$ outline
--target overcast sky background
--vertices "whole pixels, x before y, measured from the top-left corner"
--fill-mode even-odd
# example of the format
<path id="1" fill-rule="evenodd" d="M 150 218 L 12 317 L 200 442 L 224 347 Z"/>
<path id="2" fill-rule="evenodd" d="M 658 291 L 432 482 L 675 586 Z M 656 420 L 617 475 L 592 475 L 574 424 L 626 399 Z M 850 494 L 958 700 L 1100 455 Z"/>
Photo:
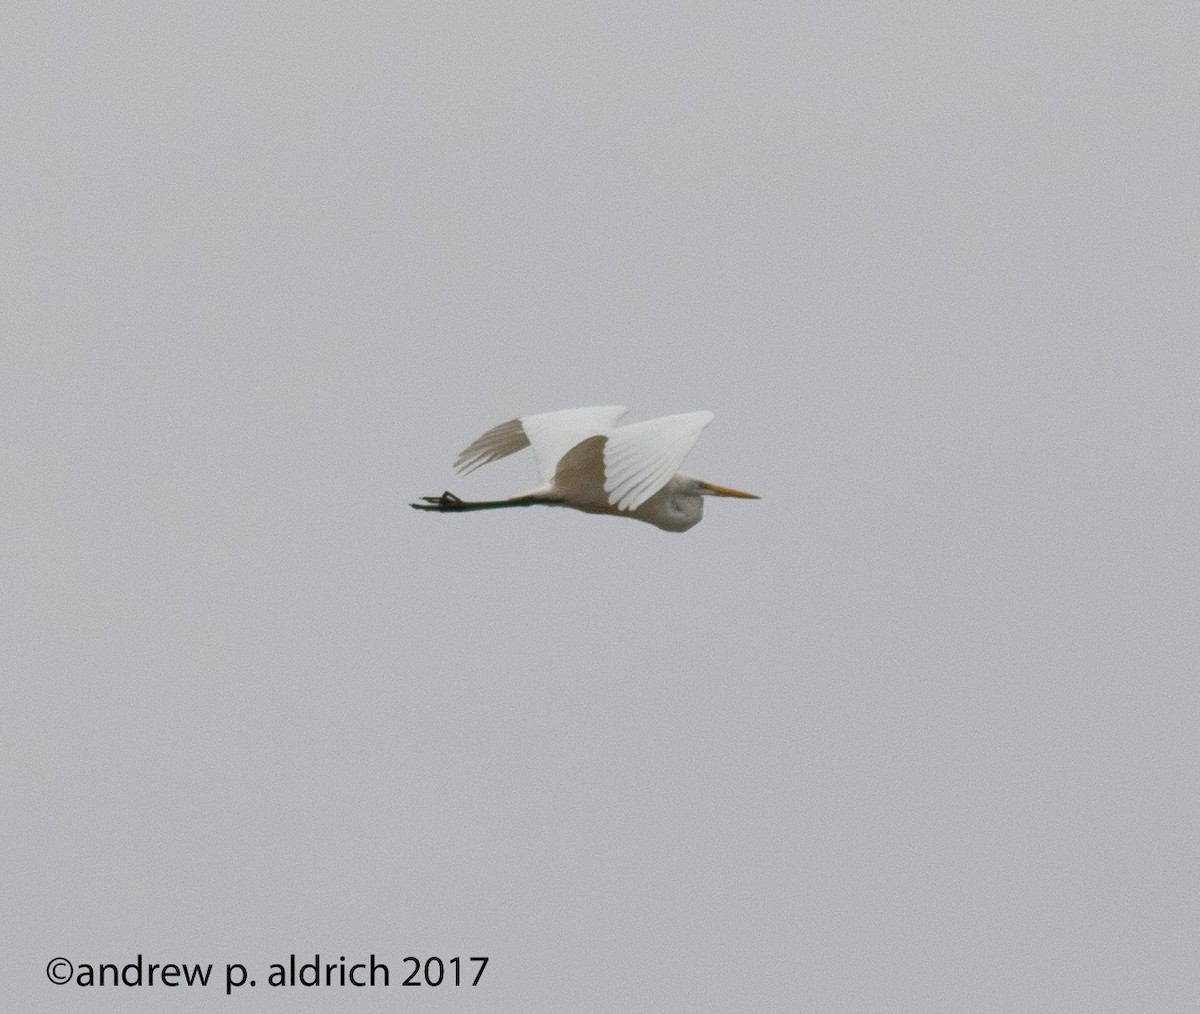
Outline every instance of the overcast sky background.
<path id="1" fill-rule="evenodd" d="M 1200 19 L 1193 4 L 499 4 L 92 4 L 10 5 L 0 32 L 2 271 L 3 800 L 2 991 L 21 1010 L 433 1010 L 1194 1011 L 1200 1003 L 1197 462 L 1200 290 Z M 685 470 L 763 495 L 761 502 L 714 500 L 691 533 L 550 509 L 443 518 L 408 510 L 419 494 L 514 494 L 534 484 L 527 455 L 457 480 L 453 456 L 484 429 L 519 414 L 610 402 L 631 406 L 630 420 L 705 408 L 717 413 Z M 124 962 L 245 962 L 260 984 L 226 1001 L 222 990 L 53 987 L 47 961 Z M 390 964 L 389 990 L 267 989 L 268 965 L 314 954 Z M 491 957 L 479 987 L 398 988 L 406 954 Z"/>

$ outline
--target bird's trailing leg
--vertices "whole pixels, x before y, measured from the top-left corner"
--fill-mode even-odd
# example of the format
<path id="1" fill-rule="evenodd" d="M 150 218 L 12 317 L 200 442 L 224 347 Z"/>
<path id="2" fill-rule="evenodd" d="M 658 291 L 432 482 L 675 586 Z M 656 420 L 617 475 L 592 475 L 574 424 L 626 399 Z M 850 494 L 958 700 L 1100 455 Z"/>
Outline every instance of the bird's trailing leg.
<path id="1" fill-rule="evenodd" d="M 420 503 L 411 503 L 410 506 L 416 509 L 441 512 L 458 512 L 501 508 L 526 506 L 534 504 L 551 502 L 538 497 L 527 495 L 496 501 L 465 501 L 449 491 L 445 491 L 440 497 L 422 497 Z"/>

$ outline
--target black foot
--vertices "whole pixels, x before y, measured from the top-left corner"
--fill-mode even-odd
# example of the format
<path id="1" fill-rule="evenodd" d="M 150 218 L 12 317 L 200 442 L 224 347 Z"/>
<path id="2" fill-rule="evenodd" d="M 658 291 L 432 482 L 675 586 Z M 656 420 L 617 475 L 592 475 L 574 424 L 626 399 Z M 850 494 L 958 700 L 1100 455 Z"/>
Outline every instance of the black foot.
<path id="1" fill-rule="evenodd" d="M 446 490 L 440 497 L 422 497 L 422 503 L 413 503 L 409 505 L 416 509 L 446 512 L 463 509 L 463 500 Z"/>

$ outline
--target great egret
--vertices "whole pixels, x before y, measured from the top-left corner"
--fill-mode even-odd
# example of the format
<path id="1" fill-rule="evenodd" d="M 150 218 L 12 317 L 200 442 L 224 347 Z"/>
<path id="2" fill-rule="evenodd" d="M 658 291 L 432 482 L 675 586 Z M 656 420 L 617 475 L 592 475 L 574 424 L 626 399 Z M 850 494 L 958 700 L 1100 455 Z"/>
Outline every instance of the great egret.
<path id="1" fill-rule="evenodd" d="M 565 506 L 585 512 L 635 518 L 671 532 L 683 532 L 701 521 L 704 495 L 760 499 L 754 494 L 712 484 L 675 472 L 714 417 L 709 411 L 672 415 L 620 427 L 615 424 L 628 410 L 621 406 L 603 406 L 529 415 L 505 422 L 484 433 L 459 455 L 454 468 L 461 474 L 531 446 L 543 485 L 530 492 L 502 500 L 466 502 L 447 491 L 439 497 L 424 497 L 414 508 L 427 511 L 456 512 L 537 505 Z"/>

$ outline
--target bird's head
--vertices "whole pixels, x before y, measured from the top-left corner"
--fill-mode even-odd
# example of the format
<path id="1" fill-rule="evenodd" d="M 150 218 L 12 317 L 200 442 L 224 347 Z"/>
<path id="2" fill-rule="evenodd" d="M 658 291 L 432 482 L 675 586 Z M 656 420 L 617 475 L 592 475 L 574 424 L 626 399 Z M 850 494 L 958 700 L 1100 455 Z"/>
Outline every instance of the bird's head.
<path id="1" fill-rule="evenodd" d="M 703 496 L 720 496 L 750 499 L 760 499 L 757 495 L 717 485 L 676 472 L 666 486 L 643 504 L 633 515 L 666 530 L 677 532 L 685 531 L 699 522 L 703 514 Z"/>

